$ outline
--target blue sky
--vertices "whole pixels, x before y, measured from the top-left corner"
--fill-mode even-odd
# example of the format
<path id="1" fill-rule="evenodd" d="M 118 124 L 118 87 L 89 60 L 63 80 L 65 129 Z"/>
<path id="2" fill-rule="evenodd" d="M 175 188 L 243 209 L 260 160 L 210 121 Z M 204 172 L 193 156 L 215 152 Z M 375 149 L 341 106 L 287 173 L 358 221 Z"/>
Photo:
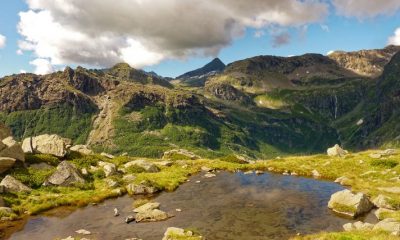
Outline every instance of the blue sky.
<path id="1" fill-rule="evenodd" d="M 149 58 L 147 62 L 139 62 L 139 66 L 149 71 L 154 71 L 161 75 L 173 77 L 206 64 L 215 56 L 219 57 L 226 63 L 258 55 L 277 55 L 281 56 L 298 55 L 311 52 L 324 54 L 332 50 L 341 50 L 350 51 L 362 49 L 382 48 L 388 44 L 388 40 L 400 26 L 400 5 L 388 0 L 384 0 L 381 4 L 392 4 L 378 13 L 372 12 L 368 9 L 364 9 L 365 17 L 358 12 L 337 12 L 329 1 L 329 12 L 321 19 L 299 19 L 305 24 L 288 24 L 279 20 L 273 23 L 273 28 L 270 23 L 262 26 L 244 25 L 243 31 L 230 39 L 212 53 L 204 53 L 210 49 L 214 49 L 213 42 L 198 53 L 186 53 L 198 49 L 197 44 L 188 48 L 176 50 L 175 42 L 179 42 L 183 37 L 173 41 L 169 39 L 165 40 L 167 48 L 173 49 L 165 54 L 161 49 L 149 55 L 137 53 L 136 48 L 128 54 L 134 55 L 127 58 L 134 64 L 138 61 L 131 58 Z M 0 76 L 8 75 L 22 71 L 33 72 L 37 70 L 34 65 L 29 63 L 37 59 L 45 59 L 50 62 L 52 70 L 62 70 L 66 64 L 74 67 L 81 65 L 88 67 L 104 67 L 119 61 L 104 55 L 110 61 L 95 60 L 102 57 L 99 50 L 87 59 L 82 60 L 73 56 L 65 56 L 59 57 L 59 53 L 44 50 L 40 46 L 41 41 L 50 48 L 55 41 L 42 38 L 57 32 L 52 31 L 50 27 L 46 27 L 46 21 L 43 27 L 37 26 L 36 32 L 31 33 L 29 24 L 24 28 L 27 33 L 20 35 L 17 30 L 17 26 L 20 21 L 34 21 L 32 20 L 20 20 L 19 12 L 26 12 L 30 9 L 35 13 L 42 11 L 48 11 L 54 14 L 57 9 L 45 0 L 37 0 L 39 6 L 34 6 L 33 0 L 29 6 L 24 0 L 1 0 L 0 5 L 0 34 L 6 37 L 6 44 L 0 50 Z M 32 49 L 24 49 L 23 56 L 16 53 L 22 47 L 17 44 L 21 40 L 28 40 L 35 37 L 34 43 L 38 44 Z M 278 46 L 274 46 L 273 42 L 276 35 L 288 37 L 288 41 Z M 89 44 L 82 42 L 80 52 L 90 48 L 92 43 L 96 44 L 97 39 L 93 38 Z M 102 41 L 99 45 L 107 51 L 109 46 Z M 63 52 L 63 45 L 54 45 L 59 52 Z M 77 32 L 81 31 L 78 24 L 73 27 Z M 213 30 L 206 26 L 204 34 Z M 65 44 L 66 51 L 72 47 Z M 255 36 L 257 32 L 262 32 L 261 36 Z M 58 23 L 63 24 L 61 20 L 54 19 Z M 119 31 L 113 34 L 125 35 Z M 60 32 L 60 42 L 64 32 Z M 117 21 L 116 25 L 124 26 Z M 110 19 L 110 23 L 118 20 Z M 356 3 L 357 0 L 349 0 Z M 136 18 L 133 22 L 139 22 Z M 91 54 L 89 49 L 87 55 Z M 97 19 L 94 15 L 92 19 Z M 164 37 L 164 33 L 159 33 Z M 67 13 L 67 17 L 71 16 Z"/>

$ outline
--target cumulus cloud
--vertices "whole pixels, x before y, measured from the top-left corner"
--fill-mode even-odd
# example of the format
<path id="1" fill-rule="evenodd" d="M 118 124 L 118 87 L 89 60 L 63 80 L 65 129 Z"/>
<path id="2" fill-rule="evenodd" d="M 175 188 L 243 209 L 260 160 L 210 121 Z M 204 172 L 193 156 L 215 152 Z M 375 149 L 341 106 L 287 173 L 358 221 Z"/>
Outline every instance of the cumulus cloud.
<path id="1" fill-rule="evenodd" d="M 33 51 L 39 58 L 50 59 L 52 64 L 86 64 L 94 66 L 109 66 L 117 62 L 124 61 L 135 67 L 141 67 L 158 63 L 165 59 L 185 58 L 194 55 L 215 56 L 224 47 L 228 45 L 236 38 L 242 36 L 247 28 L 252 28 L 260 31 L 270 26 L 298 27 L 312 23 L 321 23 L 328 13 L 328 4 L 322 0 L 218 0 L 119 0 L 117 4 L 115 0 L 27 0 L 30 10 L 20 13 L 19 32 L 25 39 L 19 43 L 20 50 Z"/>
<path id="2" fill-rule="evenodd" d="M 333 0 L 332 2 L 336 9 L 339 15 L 343 15 L 347 17 L 356 17 L 360 19 L 375 17 L 379 15 L 388 15 L 393 14 L 399 10 L 400 10 L 400 0 Z"/>
<path id="3" fill-rule="evenodd" d="M 49 60 L 41 58 L 38 58 L 34 60 L 29 63 L 34 66 L 35 66 L 35 68 L 34 73 L 37 74 L 42 75 L 54 72 L 53 66 L 52 65 Z"/>
<path id="4" fill-rule="evenodd" d="M 6 37 L 5 36 L 0 34 L 0 49 L 5 47 L 6 41 Z"/>
<path id="5" fill-rule="evenodd" d="M 390 45 L 400 45 L 400 28 L 399 28 L 395 31 L 394 35 L 389 38 L 388 43 Z"/>

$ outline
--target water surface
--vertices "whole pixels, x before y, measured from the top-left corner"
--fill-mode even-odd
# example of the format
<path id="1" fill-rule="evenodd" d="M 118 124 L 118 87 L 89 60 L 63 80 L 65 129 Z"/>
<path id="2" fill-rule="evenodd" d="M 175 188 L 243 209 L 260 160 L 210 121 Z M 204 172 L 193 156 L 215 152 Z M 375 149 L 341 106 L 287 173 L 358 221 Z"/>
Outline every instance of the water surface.
<path id="1" fill-rule="evenodd" d="M 133 198 L 127 196 L 112 200 L 108 200 L 101 204 L 87 207 L 73 211 L 67 208 L 62 208 L 51 211 L 45 215 L 29 218 L 24 225 L 23 229 L 11 235 L 10 239 L 16 240 L 37 239 L 44 240 L 77 235 L 75 231 L 83 228 L 91 232 L 90 239 L 119 240 L 136 237 L 145 240 L 161 240 L 163 234 L 168 227 L 195 228 L 210 240 L 245 240 L 286 239 L 299 233 L 304 234 L 313 233 L 321 231 L 335 231 L 342 230 L 342 225 L 350 221 L 338 217 L 327 208 L 327 203 L 332 193 L 342 190 L 341 186 L 333 183 L 304 178 L 269 174 L 257 175 L 251 174 L 218 172 L 217 177 L 207 179 L 199 175 L 191 178 L 191 181 L 180 186 L 175 192 L 160 194 L 153 199 L 161 204 L 161 210 L 174 214 L 174 217 L 162 222 L 150 223 L 132 223 L 127 225 L 124 221 L 124 217 L 132 214 L 132 208 Z M 113 217 L 113 210 L 116 206 L 121 212 L 121 217 Z M 182 212 L 175 211 L 180 208 Z"/>

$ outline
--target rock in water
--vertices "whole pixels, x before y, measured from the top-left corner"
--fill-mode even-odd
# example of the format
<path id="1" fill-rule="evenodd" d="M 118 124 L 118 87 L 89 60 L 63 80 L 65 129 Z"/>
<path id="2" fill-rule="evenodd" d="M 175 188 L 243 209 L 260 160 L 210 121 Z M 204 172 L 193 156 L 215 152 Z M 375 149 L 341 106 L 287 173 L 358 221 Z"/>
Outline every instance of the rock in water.
<path id="1" fill-rule="evenodd" d="M 335 193 L 332 195 L 328 204 L 328 207 L 334 211 L 348 216 L 355 217 L 368 212 L 373 208 L 373 205 L 365 194 L 361 193 L 354 194 L 348 190 L 344 190 Z"/>
<path id="2" fill-rule="evenodd" d="M 70 186 L 76 183 L 85 183 L 85 181 L 83 177 L 82 177 L 80 173 L 74 165 L 66 161 L 62 161 L 57 167 L 57 168 L 56 172 L 51 175 L 46 181 L 43 185 L 47 186 L 51 185 L 64 186 Z"/>
<path id="3" fill-rule="evenodd" d="M 125 219 L 125 221 L 127 224 L 133 221 L 135 221 L 135 217 L 131 216 L 127 216 Z"/>
<path id="4" fill-rule="evenodd" d="M 67 151 L 70 146 L 72 142 L 70 139 L 63 138 L 54 134 L 52 135 L 46 134 L 38 136 L 27 138 L 23 140 L 22 148 L 25 153 L 37 153 L 48 154 L 53 155 L 57 157 L 64 157 L 67 153 Z"/>
<path id="5" fill-rule="evenodd" d="M 5 192 L 30 192 L 32 189 L 28 187 L 22 183 L 11 176 L 9 175 L 8 175 L 0 182 L 0 186 L 1 186 L 4 188 Z"/>
<path id="6" fill-rule="evenodd" d="M 137 212 L 135 213 L 150 211 L 155 209 L 159 209 L 160 205 L 160 203 L 156 202 L 152 202 L 154 203 L 147 203 L 139 207 L 134 209 L 134 212 Z"/>
<path id="7" fill-rule="evenodd" d="M 129 194 L 134 195 L 149 194 L 153 194 L 159 191 L 158 189 L 152 186 L 148 186 L 145 184 L 128 184 L 126 188 Z"/>
<path id="8" fill-rule="evenodd" d="M 120 211 L 116 208 L 114 208 L 114 217 L 116 217 L 120 215 L 119 212 Z"/>
<path id="9" fill-rule="evenodd" d="M 336 145 L 331 148 L 328 148 L 327 151 L 327 155 L 333 157 L 344 157 L 347 153 L 348 155 L 348 152 L 340 147 L 337 143 Z"/>
<path id="10" fill-rule="evenodd" d="M 158 209 L 153 209 L 153 210 L 142 212 L 138 212 L 136 215 L 136 222 L 152 222 L 165 220 L 169 218 L 170 216 L 166 213 Z"/>
<path id="11" fill-rule="evenodd" d="M 195 235 L 193 233 L 192 231 L 185 231 L 184 229 L 172 227 L 169 227 L 164 234 L 162 240 L 167 240 L 184 239 L 189 238 Z M 198 235 L 196 239 L 203 239 L 203 237 Z"/>

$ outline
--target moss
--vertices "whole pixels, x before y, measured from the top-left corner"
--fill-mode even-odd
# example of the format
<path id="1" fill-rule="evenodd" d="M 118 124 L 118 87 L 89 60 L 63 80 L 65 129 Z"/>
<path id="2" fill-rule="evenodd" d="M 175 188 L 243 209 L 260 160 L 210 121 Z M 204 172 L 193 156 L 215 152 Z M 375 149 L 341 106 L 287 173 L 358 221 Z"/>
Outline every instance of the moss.
<path id="1" fill-rule="evenodd" d="M 29 153 L 25 155 L 25 161 L 28 163 L 33 164 L 42 163 L 46 163 L 53 166 L 57 166 L 60 162 L 60 161 L 58 158 L 51 155 L 45 154 L 29 154 Z"/>
<path id="2" fill-rule="evenodd" d="M 371 166 L 377 167 L 388 168 L 392 168 L 396 167 L 399 163 L 399 162 L 395 160 L 383 159 L 375 159 L 371 161 Z"/>
<path id="3" fill-rule="evenodd" d="M 20 181 L 24 184 L 32 188 L 37 188 L 41 187 L 44 182 L 50 175 L 54 173 L 55 169 L 56 168 L 46 169 L 37 169 L 30 167 L 28 168 L 15 168 L 13 169 L 8 173 L 16 179 Z"/>
<path id="4" fill-rule="evenodd" d="M 239 158 L 235 155 L 230 155 L 226 156 L 218 159 L 225 162 L 229 162 L 243 164 L 249 163 L 248 162 L 240 158 Z"/>

